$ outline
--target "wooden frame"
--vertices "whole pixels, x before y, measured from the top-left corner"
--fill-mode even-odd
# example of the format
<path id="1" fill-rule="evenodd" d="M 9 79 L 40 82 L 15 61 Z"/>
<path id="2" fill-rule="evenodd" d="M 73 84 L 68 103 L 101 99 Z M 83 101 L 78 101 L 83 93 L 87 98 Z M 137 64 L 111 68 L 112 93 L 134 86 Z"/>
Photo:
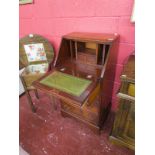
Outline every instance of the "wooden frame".
<path id="1" fill-rule="evenodd" d="M 33 3 L 33 0 L 19 0 L 19 4 L 24 4 Z"/>
<path id="2" fill-rule="evenodd" d="M 115 144 L 121 145 L 133 150 L 135 150 L 135 94 L 133 93 L 129 94 L 129 86 L 132 85 L 130 84 L 135 85 L 135 58 L 134 54 L 128 58 L 128 62 L 126 63 L 125 63 L 123 71 L 121 77 L 121 85 L 118 95 L 117 93 L 118 101 L 118 108 L 116 113 L 112 131 L 109 138 L 112 143 Z"/>

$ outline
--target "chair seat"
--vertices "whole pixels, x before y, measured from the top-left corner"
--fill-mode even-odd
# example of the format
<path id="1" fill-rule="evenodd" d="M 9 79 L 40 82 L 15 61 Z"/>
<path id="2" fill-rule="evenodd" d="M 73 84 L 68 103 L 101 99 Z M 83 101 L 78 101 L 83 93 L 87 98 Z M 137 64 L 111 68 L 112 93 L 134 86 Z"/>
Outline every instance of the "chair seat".
<path id="1" fill-rule="evenodd" d="M 29 93 L 29 90 L 34 90 L 37 98 L 38 98 L 37 90 L 32 86 L 32 83 L 42 77 L 48 70 L 54 61 L 55 57 L 55 53 L 53 47 L 49 41 L 45 38 L 39 35 L 35 34 L 30 34 L 32 35 L 28 35 L 20 39 L 19 44 L 19 60 L 20 68 L 24 66 L 25 68 L 23 72 L 22 72 L 20 76 L 29 102 L 33 112 L 35 112 L 35 108 L 33 104 L 33 102 Z"/>
<path id="2" fill-rule="evenodd" d="M 44 64 L 29 65 L 28 65 L 22 73 L 21 76 L 22 76 L 27 87 L 31 87 L 33 82 L 36 80 L 37 80 L 42 76 L 48 71 L 48 64 L 46 63 L 42 63 Z"/>

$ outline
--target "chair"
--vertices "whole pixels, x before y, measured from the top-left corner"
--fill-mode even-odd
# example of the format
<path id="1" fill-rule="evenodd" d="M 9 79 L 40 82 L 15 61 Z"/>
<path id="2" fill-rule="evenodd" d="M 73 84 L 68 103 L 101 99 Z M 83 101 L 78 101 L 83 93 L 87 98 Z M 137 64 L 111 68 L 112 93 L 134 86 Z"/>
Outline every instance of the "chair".
<path id="1" fill-rule="evenodd" d="M 49 42 L 48 40 L 41 36 L 36 34 L 30 34 L 20 39 L 19 44 L 19 58 L 20 64 L 24 64 L 22 65 L 26 67 L 20 76 L 22 82 L 30 105 L 33 112 L 37 111 L 36 110 L 36 108 L 35 108 L 29 91 L 34 89 L 35 95 L 38 99 L 39 98 L 37 90 L 32 86 L 32 83 L 36 80 L 40 78 L 42 76 L 48 71 L 50 70 L 55 58 L 55 55 L 54 50 L 52 46 Z"/>

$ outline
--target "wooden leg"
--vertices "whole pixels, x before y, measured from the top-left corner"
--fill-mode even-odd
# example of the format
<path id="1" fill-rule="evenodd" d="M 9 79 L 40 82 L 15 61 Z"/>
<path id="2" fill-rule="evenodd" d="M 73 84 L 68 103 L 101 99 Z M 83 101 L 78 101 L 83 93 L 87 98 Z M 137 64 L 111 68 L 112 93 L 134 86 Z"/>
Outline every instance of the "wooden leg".
<path id="1" fill-rule="evenodd" d="M 34 89 L 35 95 L 37 98 L 38 100 L 39 98 L 39 97 L 37 89 Z"/>
<path id="2" fill-rule="evenodd" d="M 28 98 L 28 101 L 33 112 L 36 112 L 36 109 L 33 104 L 30 94 L 28 90 L 25 82 L 22 76 L 20 76 L 20 78 L 23 84 L 27 98 Z"/>
<path id="3" fill-rule="evenodd" d="M 33 112 L 36 112 L 36 109 L 33 104 L 30 94 L 28 90 L 26 90 L 26 94 L 28 99 L 28 101 Z"/>
<path id="4" fill-rule="evenodd" d="M 50 102 L 52 106 L 52 111 L 56 110 L 57 108 L 56 101 L 54 96 L 50 95 Z"/>

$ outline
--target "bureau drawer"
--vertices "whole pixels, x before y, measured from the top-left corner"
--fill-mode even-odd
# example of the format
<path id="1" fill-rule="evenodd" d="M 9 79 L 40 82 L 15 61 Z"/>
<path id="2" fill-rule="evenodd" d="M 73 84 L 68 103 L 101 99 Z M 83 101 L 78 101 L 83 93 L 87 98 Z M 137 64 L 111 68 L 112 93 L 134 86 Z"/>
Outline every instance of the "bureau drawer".
<path id="1" fill-rule="evenodd" d="M 71 115 L 73 114 L 74 115 L 78 116 L 78 117 L 87 121 L 93 124 L 98 125 L 98 119 L 99 121 L 98 112 L 97 105 L 95 104 L 87 107 L 87 105 L 81 106 L 83 107 L 77 106 L 72 105 L 74 104 L 68 103 L 66 101 L 62 101 L 61 99 L 61 107 L 63 111 L 65 111 Z"/>
<path id="2" fill-rule="evenodd" d="M 92 54 L 83 53 L 81 52 L 80 54 L 80 51 L 77 55 L 77 59 L 80 61 L 90 64 L 96 64 L 96 56 Z"/>
<path id="3" fill-rule="evenodd" d="M 78 53 L 77 55 L 77 59 L 80 61 L 81 61 L 85 62 L 86 60 L 86 55 L 82 53 Z"/>
<path id="4" fill-rule="evenodd" d="M 96 59 L 95 55 L 87 55 L 86 58 L 86 63 L 95 64 L 96 64 Z"/>

